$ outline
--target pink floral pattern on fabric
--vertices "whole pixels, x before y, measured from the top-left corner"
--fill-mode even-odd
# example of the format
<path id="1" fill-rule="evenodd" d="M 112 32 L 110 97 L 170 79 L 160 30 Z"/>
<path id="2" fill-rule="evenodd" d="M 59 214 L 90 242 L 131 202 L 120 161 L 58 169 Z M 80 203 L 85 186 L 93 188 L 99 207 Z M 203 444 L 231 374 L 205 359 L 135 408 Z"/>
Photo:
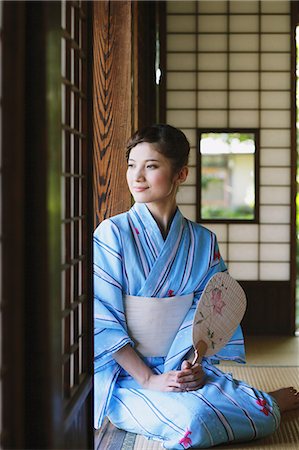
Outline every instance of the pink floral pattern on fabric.
<path id="1" fill-rule="evenodd" d="M 272 409 L 263 398 L 259 398 L 256 402 L 258 405 L 262 407 L 262 408 L 263 409 L 259 410 L 267 416 L 269 415 L 269 412 L 271 412 L 271 408 Z"/>
<path id="2" fill-rule="evenodd" d="M 187 429 L 185 433 L 183 438 L 181 440 L 180 438 L 179 444 L 183 445 L 184 449 L 188 449 L 192 445 L 192 441 L 190 437 L 188 436 L 193 433 L 188 429 Z"/>
<path id="3" fill-rule="evenodd" d="M 216 288 L 215 287 L 212 291 L 211 295 L 211 299 L 213 307 L 213 313 L 217 313 L 221 315 L 222 315 L 222 310 L 225 305 L 225 303 L 222 299 L 222 292 L 220 289 Z"/>
<path id="4" fill-rule="evenodd" d="M 174 291 L 172 290 L 168 290 L 167 295 L 168 293 L 168 297 L 173 297 L 174 295 Z"/>
<path id="5" fill-rule="evenodd" d="M 218 245 L 215 245 L 213 257 L 213 261 L 216 262 L 220 261 L 221 257 Z"/>
<path id="6" fill-rule="evenodd" d="M 140 234 L 138 229 L 135 227 L 136 234 L 139 235 Z"/>

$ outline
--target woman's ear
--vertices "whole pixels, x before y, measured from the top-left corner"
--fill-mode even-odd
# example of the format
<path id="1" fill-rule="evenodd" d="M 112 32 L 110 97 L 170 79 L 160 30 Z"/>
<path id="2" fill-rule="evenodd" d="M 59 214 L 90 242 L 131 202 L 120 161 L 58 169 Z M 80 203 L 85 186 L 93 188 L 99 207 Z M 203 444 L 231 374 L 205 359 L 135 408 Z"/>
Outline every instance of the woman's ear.
<path id="1" fill-rule="evenodd" d="M 178 184 L 184 183 L 187 178 L 189 170 L 187 166 L 184 166 L 179 172 L 177 175 L 177 180 L 176 180 Z"/>

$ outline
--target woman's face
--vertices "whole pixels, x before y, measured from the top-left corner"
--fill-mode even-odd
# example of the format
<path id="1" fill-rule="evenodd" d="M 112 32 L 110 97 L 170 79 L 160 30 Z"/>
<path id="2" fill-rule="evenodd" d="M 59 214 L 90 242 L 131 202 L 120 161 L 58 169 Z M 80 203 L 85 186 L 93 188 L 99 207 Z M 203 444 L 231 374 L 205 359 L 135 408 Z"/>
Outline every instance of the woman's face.
<path id="1" fill-rule="evenodd" d="M 127 177 L 128 186 L 136 202 L 144 203 L 159 202 L 173 202 L 175 199 L 178 175 L 173 173 L 173 168 L 170 161 L 155 149 L 154 145 L 145 142 L 137 144 L 131 151 L 128 162 Z"/>

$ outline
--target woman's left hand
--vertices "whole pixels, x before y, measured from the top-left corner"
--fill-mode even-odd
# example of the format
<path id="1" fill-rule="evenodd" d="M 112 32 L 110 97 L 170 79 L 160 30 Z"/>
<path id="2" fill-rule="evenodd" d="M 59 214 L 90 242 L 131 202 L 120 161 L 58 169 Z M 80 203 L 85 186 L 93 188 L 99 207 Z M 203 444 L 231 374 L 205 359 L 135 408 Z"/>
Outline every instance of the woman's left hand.
<path id="1" fill-rule="evenodd" d="M 183 391 L 191 391 L 196 390 L 203 387 L 204 383 L 205 373 L 202 368 L 200 364 L 196 363 L 193 366 L 190 361 L 186 360 L 182 362 L 180 374 L 178 376 L 178 381 L 183 384 Z"/>

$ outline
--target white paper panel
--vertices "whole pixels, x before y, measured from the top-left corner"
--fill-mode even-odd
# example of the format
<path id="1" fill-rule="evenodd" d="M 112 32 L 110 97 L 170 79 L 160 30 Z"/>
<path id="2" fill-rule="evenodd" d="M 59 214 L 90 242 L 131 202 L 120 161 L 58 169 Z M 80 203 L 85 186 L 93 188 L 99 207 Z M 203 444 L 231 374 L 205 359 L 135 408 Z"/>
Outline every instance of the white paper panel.
<path id="1" fill-rule="evenodd" d="M 219 248 L 220 254 L 223 260 L 226 261 L 227 259 L 228 245 L 225 243 L 219 243 Z"/>
<path id="2" fill-rule="evenodd" d="M 194 189 L 197 189 L 195 188 L 196 182 L 196 167 L 189 167 L 189 171 L 188 176 L 184 184 L 182 185 L 190 185 L 194 186 Z"/>
<path id="3" fill-rule="evenodd" d="M 233 70 L 243 71 L 252 70 L 259 70 L 259 57 L 258 53 L 233 53 L 235 54 L 230 54 L 230 69 Z"/>
<path id="4" fill-rule="evenodd" d="M 213 110 L 215 111 L 201 110 L 203 111 L 198 111 L 197 122 L 197 126 L 200 128 L 206 127 L 215 128 L 227 127 L 228 120 L 226 111 L 221 111 Z"/>
<path id="5" fill-rule="evenodd" d="M 258 52 L 259 50 L 259 35 L 257 34 L 231 34 L 229 37 L 229 45 L 230 51 L 238 51 L 240 52 L 245 51 L 249 51 Z"/>
<path id="6" fill-rule="evenodd" d="M 227 11 L 227 1 L 214 1 L 207 0 L 198 2 L 198 11 L 201 13 L 226 13 Z"/>
<path id="7" fill-rule="evenodd" d="M 196 54 L 188 53 L 168 53 L 167 58 L 167 69 L 170 70 L 179 70 L 183 68 L 185 70 L 196 70 Z"/>
<path id="8" fill-rule="evenodd" d="M 261 186 L 260 191 L 260 203 L 263 204 L 290 204 L 291 199 L 290 194 L 290 187 L 281 187 L 283 186 L 276 187 L 278 186 L 265 187 Z"/>
<path id="9" fill-rule="evenodd" d="M 167 16 L 167 32 L 187 32 L 191 33 L 191 32 L 195 33 L 196 29 L 196 16 L 194 15 L 171 15 Z"/>
<path id="10" fill-rule="evenodd" d="M 221 108 L 227 108 L 228 104 L 227 93 L 226 91 L 220 92 L 222 91 L 201 91 L 199 92 L 198 93 L 198 107 L 201 108 L 216 108 L 214 109 Z"/>
<path id="11" fill-rule="evenodd" d="M 290 19 L 289 15 L 262 15 L 261 18 L 261 29 L 263 33 L 268 32 L 286 32 L 290 31 Z"/>
<path id="12" fill-rule="evenodd" d="M 166 115 L 167 117 L 167 123 L 168 123 L 173 126 L 180 128 L 187 127 L 195 127 L 196 125 L 196 112 L 194 111 L 185 110 L 180 111 L 168 110 Z"/>
<path id="13" fill-rule="evenodd" d="M 202 15 L 198 16 L 198 31 L 203 33 L 212 32 L 217 32 L 222 33 L 227 31 L 227 19 L 225 15 L 205 15 L 201 16 Z"/>
<path id="14" fill-rule="evenodd" d="M 274 91 L 263 91 L 265 92 L 261 92 L 261 108 L 267 108 L 290 109 L 291 105 L 291 96 L 289 91 L 282 92 Z"/>
<path id="15" fill-rule="evenodd" d="M 196 105 L 196 91 L 168 91 L 166 96 L 167 108 L 177 108 L 182 109 L 186 108 L 191 109 L 195 109 Z"/>
<path id="16" fill-rule="evenodd" d="M 239 111 L 241 110 L 238 110 L 234 111 L 230 111 L 229 114 L 229 126 L 232 127 L 257 128 L 259 123 L 259 116 L 258 111 L 249 110 Z"/>
<path id="17" fill-rule="evenodd" d="M 262 242 L 290 242 L 290 226 L 288 225 L 261 225 L 260 228 L 260 238 Z"/>
<path id="18" fill-rule="evenodd" d="M 220 73 L 206 72 L 208 73 L 198 73 L 198 89 L 203 90 L 203 89 L 208 90 L 214 90 L 212 89 L 221 90 L 226 90 L 227 88 L 227 74 L 226 72 Z"/>
<path id="19" fill-rule="evenodd" d="M 253 73 L 251 72 L 237 72 L 235 73 L 230 73 L 229 76 L 229 80 L 230 88 L 236 90 L 243 90 L 241 89 L 250 90 L 257 90 L 259 87 L 259 76 L 258 72 Z"/>
<path id="20" fill-rule="evenodd" d="M 231 32 L 258 32 L 259 28 L 259 19 L 258 15 L 231 15 L 230 18 L 230 26 L 229 28 Z"/>
<path id="21" fill-rule="evenodd" d="M 184 217 L 185 217 L 190 220 L 195 221 L 196 221 L 196 205 L 190 205 L 178 204 L 178 206 Z"/>
<path id="22" fill-rule="evenodd" d="M 232 243 L 230 244 L 229 245 L 229 260 L 232 261 L 256 261 L 258 258 L 258 244 L 251 243 L 249 244 L 245 243 L 239 244 Z"/>
<path id="23" fill-rule="evenodd" d="M 191 166 L 195 166 L 196 164 L 196 160 L 197 148 L 191 147 L 189 157 L 189 165 Z"/>
<path id="24" fill-rule="evenodd" d="M 269 70 L 285 71 L 290 70 L 291 58 L 291 57 L 290 53 L 262 53 L 261 56 L 261 69 L 262 71 Z"/>
<path id="25" fill-rule="evenodd" d="M 196 49 L 196 38 L 195 34 L 168 34 L 167 37 L 167 51 L 195 51 Z"/>
<path id="26" fill-rule="evenodd" d="M 167 12 L 170 13 L 195 13 L 196 11 L 196 1 L 167 1 L 166 4 Z"/>
<path id="27" fill-rule="evenodd" d="M 235 92 L 231 92 L 230 91 L 229 98 L 230 107 L 236 109 L 236 108 L 245 109 L 258 109 L 259 107 L 259 93 L 255 91 L 246 92 L 238 91 L 233 91 Z"/>
<path id="28" fill-rule="evenodd" d="M 268 168 L 264 167 L 260 169 L 260 184 L 263 185 L 273 185 L 271 186 L 280 185 L 290 185 L 290 170 L 287 168 L 278 168 L 274 167 Z"/>
<path id="29" fill-rule="evenodd" d="M 290 276 L 290 267 L 289 263 L 261 263 L 260 266 L 260 280 L 289 280 Z"/>
<path id="30" fill-rule="evenodd" d="M 200 34 L 198 35 L 197 44 L 197 49 L 199 52 L 202 51 L 212 51 L 210 52 L 219 51 L 227 51 L 228 47 L 228 40 L 227 35 L 223 34 L 214 34 L 208 33 L 210 34 Z"/>
<path id="31" fill-rule="evenodd" d="M 258 242 L 259 237 L 258 234 L 258 225 L 254 224 L 230 224 L 228 225 L 229 231 L 229 241 L 232 242 Z"/>
<path id="32" fill-rule="evenodd" d="M 258 278 L 258 266 L 256 263 L 240 262 L 237 263 L 231 262 L 228 265 L 228 269 L 231 276 L 237 280 L 257 280 Z"/>
<path id="33" fill-rule="evenodd" d="M 196 202 L 196 190 L 195 186 L 191 186 L 181 185 L 178 191 L 177 196 L 177 202 L 180 204 L 195 204 Z"/>
<path id="34" fill-rule="evenodd" d="M 274 0 L 272 1 L 268 0 L 266 1 L 262 1 L 261 4 L 261 12 L 264 13 L 289 13 L 290 9 L 290 4 L 289 0 Z"/>
<path id="35" fill-rule="evenodd" d="M 218 243 L 221 242 L 226 242 L 227 240 L 227 226 L 226 224 L 206 223 L 202 225 L 207 228 L 211 231 L 215 233 L 217 238 Z"/>
<path id="36" fill-rule="evenodd" d="M 219 70 L 223 71 L 227 70 L 228 64 L 228 59 L 227 54 L 223 53 L 199 53 L 198 56 L 198 69 L 200 70 L 219 71 Z"/>
<path id="37" fill-rule="evenodd" d="M 290 207 L 288 206 L 269 206 L 263 205 L 261 206 L 260 207 L 260 223 L 275 224 L 275 223 L 280 224 L 286 224 L 290 223 Z"/>
<path id="38" fill-rule="evenodd" d="M 290 130 L 261 130 L 260 133 L 260 142 L 262 147 L 269 147 L 278 148 L 289 147 L 290 145 Z"/>
<path id="39" fill-rule="evenodd" d="M 260 149 L 260 162 L 261 166 L 265 165 L 278 166 L 289 166 L 290 164 L 290 159 L 291 153 L 290 149 L 271 149 L 264 148 Z"/>
<path id="40" fill-rule="evenodd" d="M 271 72 L 273 73 L 261 73 L 261 89 L 264 90 L 286 90 L 290 89 L 290 77 L 291 79 L 289 72 L 285 72 L 279 73 Z"/>
<path id="41" fill-rule="evenodd" d="M 290 43 L 291 43 L 289 34 L 262 34 L 261 37 L 261 51 L 271 51 L 275 52 L 280 51 L 290 51 Z"/>
<path id="42" fill-rule="evenodd" d="M 261 261 L 265 261 L 276 262 L 276 261 L 281 262 L 281 261 L 285 262 L 289 261 L 290 257 L 290 248 L 289 244 L 276 244 L 272 243 L 274 244 L 261 244 L 260 247 L 260 259 Z"/>
<path id="43" fill-rule="evenodd" d="M 196 74 L 194 73 L 182 72 L 174 72 L 172 73 L 167 73 L 167 88 L 175 90 L 176 89 L 180 90 L 181 89 L 187 89 L 192 90 L 196 89 Z"/>
<path id="44" fill-rule="evenodd" d="M 263 244 L 260 244 L 260 260 L 263 261 L 267 261 L 274 262 L 276 261 L 281 262 L 281 261 L 285 262 L 289 261 L 290 255 L 290 246 L 287 244 L 277 244 L 273 243 L 265 244 L 261 243 Z"/>
<path id="45" fill-rule="evenodd" d="M 275 128 L 273 127 L 282 128 L 289 128 L 291 125 L 291 116 L 290 111 L 284 111 L 280 110 L 282 111 L 262 111 L 261 114 L 261 127 L 268 128 Z"/>
<path id="46" fill-rule="evenodd" d="M 230 12 L 233 13 L 258 13 L 259 11 L 259 3 L 260 2 L 251 0 L 245 1 L 247 0 L 244 0 L 240 1 L 231 1 L 230 4 Z"/>

